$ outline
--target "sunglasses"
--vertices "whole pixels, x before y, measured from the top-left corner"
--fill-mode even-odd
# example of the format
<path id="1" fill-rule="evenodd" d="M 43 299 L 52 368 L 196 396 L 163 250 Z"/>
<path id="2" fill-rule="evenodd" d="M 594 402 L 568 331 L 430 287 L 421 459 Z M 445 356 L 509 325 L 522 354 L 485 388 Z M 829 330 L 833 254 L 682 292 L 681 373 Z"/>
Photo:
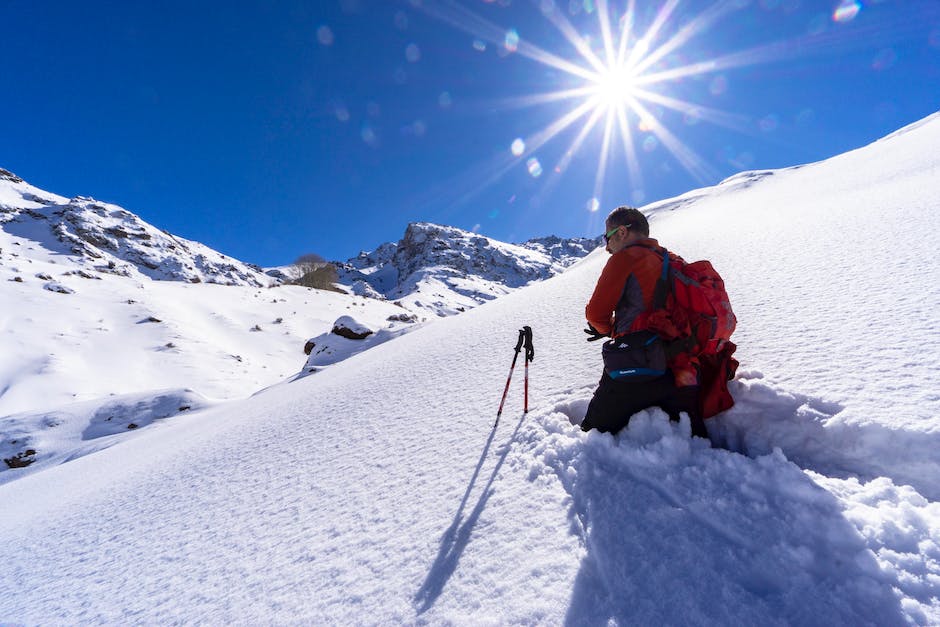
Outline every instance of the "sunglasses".
<path id="1" fill-rule="evenodd" d="M 632 225 L 619 225 L 613 229 L 605 233 L 603 236 L 605 243 L 608 243 L 613 234 L 617 232 L 621 226 L 623 226 L 629 230 Z"/>

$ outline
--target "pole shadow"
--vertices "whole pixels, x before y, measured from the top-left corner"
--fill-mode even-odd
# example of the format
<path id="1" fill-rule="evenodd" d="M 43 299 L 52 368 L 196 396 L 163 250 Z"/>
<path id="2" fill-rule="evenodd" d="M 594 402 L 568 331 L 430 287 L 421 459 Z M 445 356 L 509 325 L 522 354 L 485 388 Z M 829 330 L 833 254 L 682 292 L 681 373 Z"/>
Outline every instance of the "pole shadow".
<path id="1" fill-rule="evenodd" d="M 456 570 L 459 561 L 469 542 L 473 530 L 489 498 L 494 491 L 493 484 L 522 425 L 525 418 L 523 414 L 505 445 L 475 505 L 468 515 L 464 519 L 464 511 L 470 499 L 471 494 L 486 460 L 498 427 L 498 421 L 494 424 L 452 523 L 442 536 L 438 553 L 423 583 L 412 600 L 419 615 L 431 608 L 442 593 L 446 584 Z"/>

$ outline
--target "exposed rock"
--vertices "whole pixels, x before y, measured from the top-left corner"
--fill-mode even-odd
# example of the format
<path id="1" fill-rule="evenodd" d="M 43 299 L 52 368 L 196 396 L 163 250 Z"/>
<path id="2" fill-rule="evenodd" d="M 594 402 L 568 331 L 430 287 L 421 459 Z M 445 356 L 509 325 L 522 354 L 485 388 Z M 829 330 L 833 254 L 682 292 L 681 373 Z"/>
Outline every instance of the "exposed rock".
<path id="1" fill-rule="evenodd" d="M 14 183 L 22 183 L 25 181 L 6 169 L 0 168 L 0 180 L 6 180 L 10 181 Z"/>
<path id="2" fill-rule="evenodd" d="M 334 322 L 331 333 L 343 337 L 354 340 L 361 340 L 375 333 L 370 329 L 349 316 L 342 316 Z"/>
<path id="3" fill-rule="evenodd" d="M 400 314 L 394 314 L 387 317 L 387 321 L 393 322 L 416 323 L 419 317 L 415 314 L 398 313 Z"/>
<path id="4" fill-rule="evenodd" d="M 36 450 L 32 449 L 28 449 L 9 458 L 5 458 L 4 461 L 9 468 L 23 468 L 28 466 L 35 461 Z M 5 172 L 4 170 L 0 170 L 0 173 Z"/>
<path id="5" fill-rule="evenodd" d="M 46 290 L 58 293 L 67 294 L 72 294 L 76 291 L 60 283 L 53 281 L 51 281 L 44 284 L 43 287 Z"/>

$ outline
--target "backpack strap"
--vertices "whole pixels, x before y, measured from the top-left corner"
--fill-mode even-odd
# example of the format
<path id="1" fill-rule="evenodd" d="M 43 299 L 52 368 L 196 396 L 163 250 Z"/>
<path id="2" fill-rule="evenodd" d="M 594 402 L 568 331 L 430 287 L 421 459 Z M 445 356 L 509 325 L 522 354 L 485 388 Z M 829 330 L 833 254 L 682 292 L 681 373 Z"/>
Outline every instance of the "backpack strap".
<path id="1" fill-rule="evenodd" d="M 662 248 L 663 262 L 663 267 L 661 275 L 656 284 L 653 297 L 653 310 L 665 309 L 668 295 L 671 287 L 669 279 L 670 271 L 669 255 L 668 250 Z"/>

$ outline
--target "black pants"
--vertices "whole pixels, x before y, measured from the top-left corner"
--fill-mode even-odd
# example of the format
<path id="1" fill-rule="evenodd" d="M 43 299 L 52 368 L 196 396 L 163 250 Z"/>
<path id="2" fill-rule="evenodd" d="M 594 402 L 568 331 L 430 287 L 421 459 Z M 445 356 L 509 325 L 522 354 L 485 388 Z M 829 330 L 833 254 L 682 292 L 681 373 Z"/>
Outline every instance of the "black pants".
<path id="1" fill-rule="evenodd" d="M 698 408 L 697 398 L 699 390 L 698 386 L 676 387 L 671 371 L 664 376 L 649 382 L 636 383 L 614 380 L 604 373 L 594 394 L 581 427 L 585 431 L 596 429 L 602 432 L 616 433 L 627 426 L 632 415 L 642 410 L 652 407 L 659 407 L 669 415 L 670 420 L 678 421 L 680 412 L 686 412 L 690 418 L 693 436 L 707 438 L 708 434 Z"/>

